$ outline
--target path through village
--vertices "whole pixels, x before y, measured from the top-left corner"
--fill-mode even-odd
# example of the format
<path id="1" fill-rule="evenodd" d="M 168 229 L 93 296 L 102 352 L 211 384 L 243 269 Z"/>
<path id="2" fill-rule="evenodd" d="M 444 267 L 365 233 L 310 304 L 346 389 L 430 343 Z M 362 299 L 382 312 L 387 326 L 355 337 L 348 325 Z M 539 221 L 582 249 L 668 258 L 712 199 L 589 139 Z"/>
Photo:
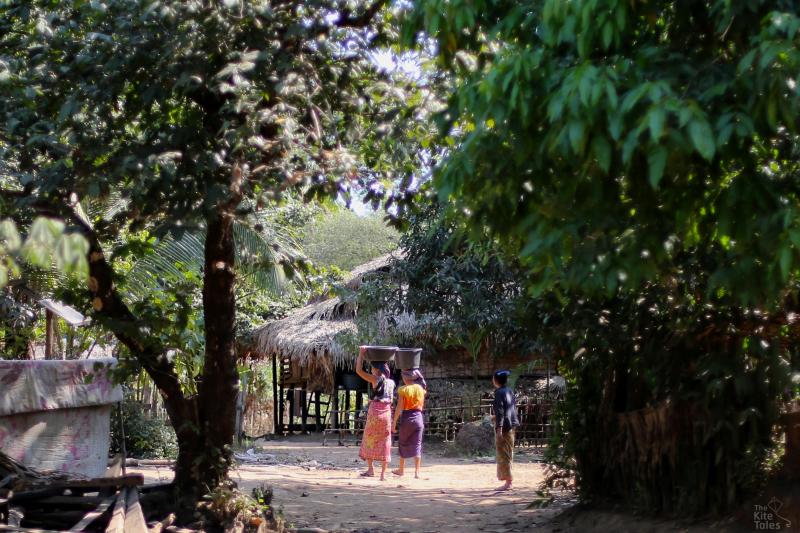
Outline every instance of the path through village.
<path id="1" fill-rule="evenodd" d="M 562 495 L 544 509 L 536 504 L 542 500 L 537 492 L 546 472 L 540 453 L 534 450 L 524 450 L 515 457 L 515 489 L 509 493 L 497 493 L 494 457 L 445 457 L 446 446 L 432 445 L 427 452 L 420 479 L 414 479 L 412 470 L 401 479 L 387 472 L 387 481 L 359 477 L 365 465 L 358 458 L 358 447 L 353 443 L 340 447 L 334 438 L 323 447 L 319 435 L 276 441 L 259 442 L 247 451 L 237 453 L 238 466 L 231 475 L 245 492 L 263 485 L 274 489 L 273 506 L 281 512 L 288 528 L 301 530 L 305 528 L 335 532 L 365 533 L 434 532 L 472 532 L 507 533 L 527 531 L 562 532 L 623 530 L 628 531 L 701 531 L 692 527 L 676 527 L 675 523 L 640 522 L 632 517 L 610 513 L 560 513 L 574 504 L 574 498 Z M 167 482 L 173 475 L 169 467 L 140 467 L 133 470 L 145 474 L 146 483 Z M 396 452 L 393 448 L 393 466 L 397 465 Z"/>

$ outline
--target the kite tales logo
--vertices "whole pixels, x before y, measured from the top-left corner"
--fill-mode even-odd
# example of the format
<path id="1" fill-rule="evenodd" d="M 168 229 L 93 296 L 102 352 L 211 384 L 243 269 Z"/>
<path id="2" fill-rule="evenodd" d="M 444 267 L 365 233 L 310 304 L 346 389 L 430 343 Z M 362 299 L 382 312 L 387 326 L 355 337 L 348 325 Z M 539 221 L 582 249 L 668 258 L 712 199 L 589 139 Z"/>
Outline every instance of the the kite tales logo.
<path id="1" fill-rule="evenodd" d="M 766 505 L 754 505 L 753 519 L 756 530 L 765 531 L 769 531 L 786 530 L 791 528 L 791 522 L 778 513 L 783 505 L 781 501 L 773 497 Z"/>

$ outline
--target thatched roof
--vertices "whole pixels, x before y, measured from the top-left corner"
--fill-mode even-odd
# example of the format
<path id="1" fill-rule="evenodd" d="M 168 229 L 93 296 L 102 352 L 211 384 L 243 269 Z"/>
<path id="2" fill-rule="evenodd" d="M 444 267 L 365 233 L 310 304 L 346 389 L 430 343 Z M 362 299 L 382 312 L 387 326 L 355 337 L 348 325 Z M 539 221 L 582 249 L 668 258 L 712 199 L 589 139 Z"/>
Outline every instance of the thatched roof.
<path id="1" fill-rule="evenodd" d="M 338 297 L 330 297 L 321 301 L 313 302 L 282 319 L 269 322 L 254 332 L 254 348 L 252 355 L 262 357 L 277 354 L 304 365 L 313 363 L 315 358 L 325 358 L 328 364 L 338 365 L 349 361 L 354 354 L 345 354 L 336 337 L 347 332 L 356 333 L 357 329 L 354 321 L 356 310 L 353 301 L 344 301 Z M 400 252 L 394 252 L 375 259 L 352 270 L 344 281 L 344 286 L 350 290 L 358 290 L 369 277 L 377 272 L 388 270 L 393 260 L 402 256 Z"/>
<path id="2" fill-rule="evenodd" d="M 338 362 L 344 358 L 342 348 L 336 340 L 337 336 L 347 331 L 356 332 L 353 305 L 335 297 L 324 301 L 311 304 L 296 311 L 285 318 L 268 323 L 255 331 L 255 351 L 262 356 L 277 354 L 305 364 L 312 358 L 320 356 L 327 356 Z"/>

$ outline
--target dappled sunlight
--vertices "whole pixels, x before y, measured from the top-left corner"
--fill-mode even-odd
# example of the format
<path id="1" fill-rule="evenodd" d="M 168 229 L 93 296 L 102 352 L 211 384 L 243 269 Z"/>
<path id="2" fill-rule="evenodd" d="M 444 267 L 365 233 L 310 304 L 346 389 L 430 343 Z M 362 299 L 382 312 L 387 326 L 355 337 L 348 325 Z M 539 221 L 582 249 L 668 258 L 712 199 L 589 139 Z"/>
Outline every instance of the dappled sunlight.
<path id="1" fill-rule="evenodd" d="M 412 466 L 401 479 L 387 471 L 387 480 L 359 477 L 365 464 L 357 458 L 358 449 L 355 445 L 341 446 L 322 446 L 320 442 L 299 439 L 264 443 L 263 452 L 275 455 L 281 464 L 269 465 L 239 465 L 232 473 L 232 478 L 247 492 L 263 484 L 274 488 L 274 508 L 281 510 L 288 524 L 298 527 L 316 527 L 328 530 L 411 531 L 526 531 L 537 523 L 545 522 L 557 512 L 555 508 L 527 510 L 528 505 L 538 498 L 536 492 L 543 477 L 543 467 L 529 451 L 523 452 L 515 466 L 515 491 L 508 493 L 497 493 L 493 489 L 498 486 L 494 462 L 489 458 L 442 457 L 437 453 L 424 456 L 420 479 L 414 479 Z M 153 469 L 142 469 L 149 482 L 158 480 L 158 473 Z M 321 468 L 304 466 L 308 460 L 320 462 Z M 397 451 L 394 447 L 392 467 L 397 467 Z"/>

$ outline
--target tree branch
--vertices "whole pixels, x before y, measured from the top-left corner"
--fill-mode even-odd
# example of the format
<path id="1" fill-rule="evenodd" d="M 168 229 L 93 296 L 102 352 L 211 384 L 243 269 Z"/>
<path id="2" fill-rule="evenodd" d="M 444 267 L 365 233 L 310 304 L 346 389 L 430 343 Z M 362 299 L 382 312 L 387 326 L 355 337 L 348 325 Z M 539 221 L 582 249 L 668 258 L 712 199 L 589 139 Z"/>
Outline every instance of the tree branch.
<path id="1" fill-rule="evenodd" d="M 342 11 L 340 19 L 336 21 L 335 26 L 342 28 L 362 28 L 368 26 L 383 7 L 388 4 L 388 0 L 375 0 L 361 15 L 353 15 L 349 9 L 345 9 Z"/>

